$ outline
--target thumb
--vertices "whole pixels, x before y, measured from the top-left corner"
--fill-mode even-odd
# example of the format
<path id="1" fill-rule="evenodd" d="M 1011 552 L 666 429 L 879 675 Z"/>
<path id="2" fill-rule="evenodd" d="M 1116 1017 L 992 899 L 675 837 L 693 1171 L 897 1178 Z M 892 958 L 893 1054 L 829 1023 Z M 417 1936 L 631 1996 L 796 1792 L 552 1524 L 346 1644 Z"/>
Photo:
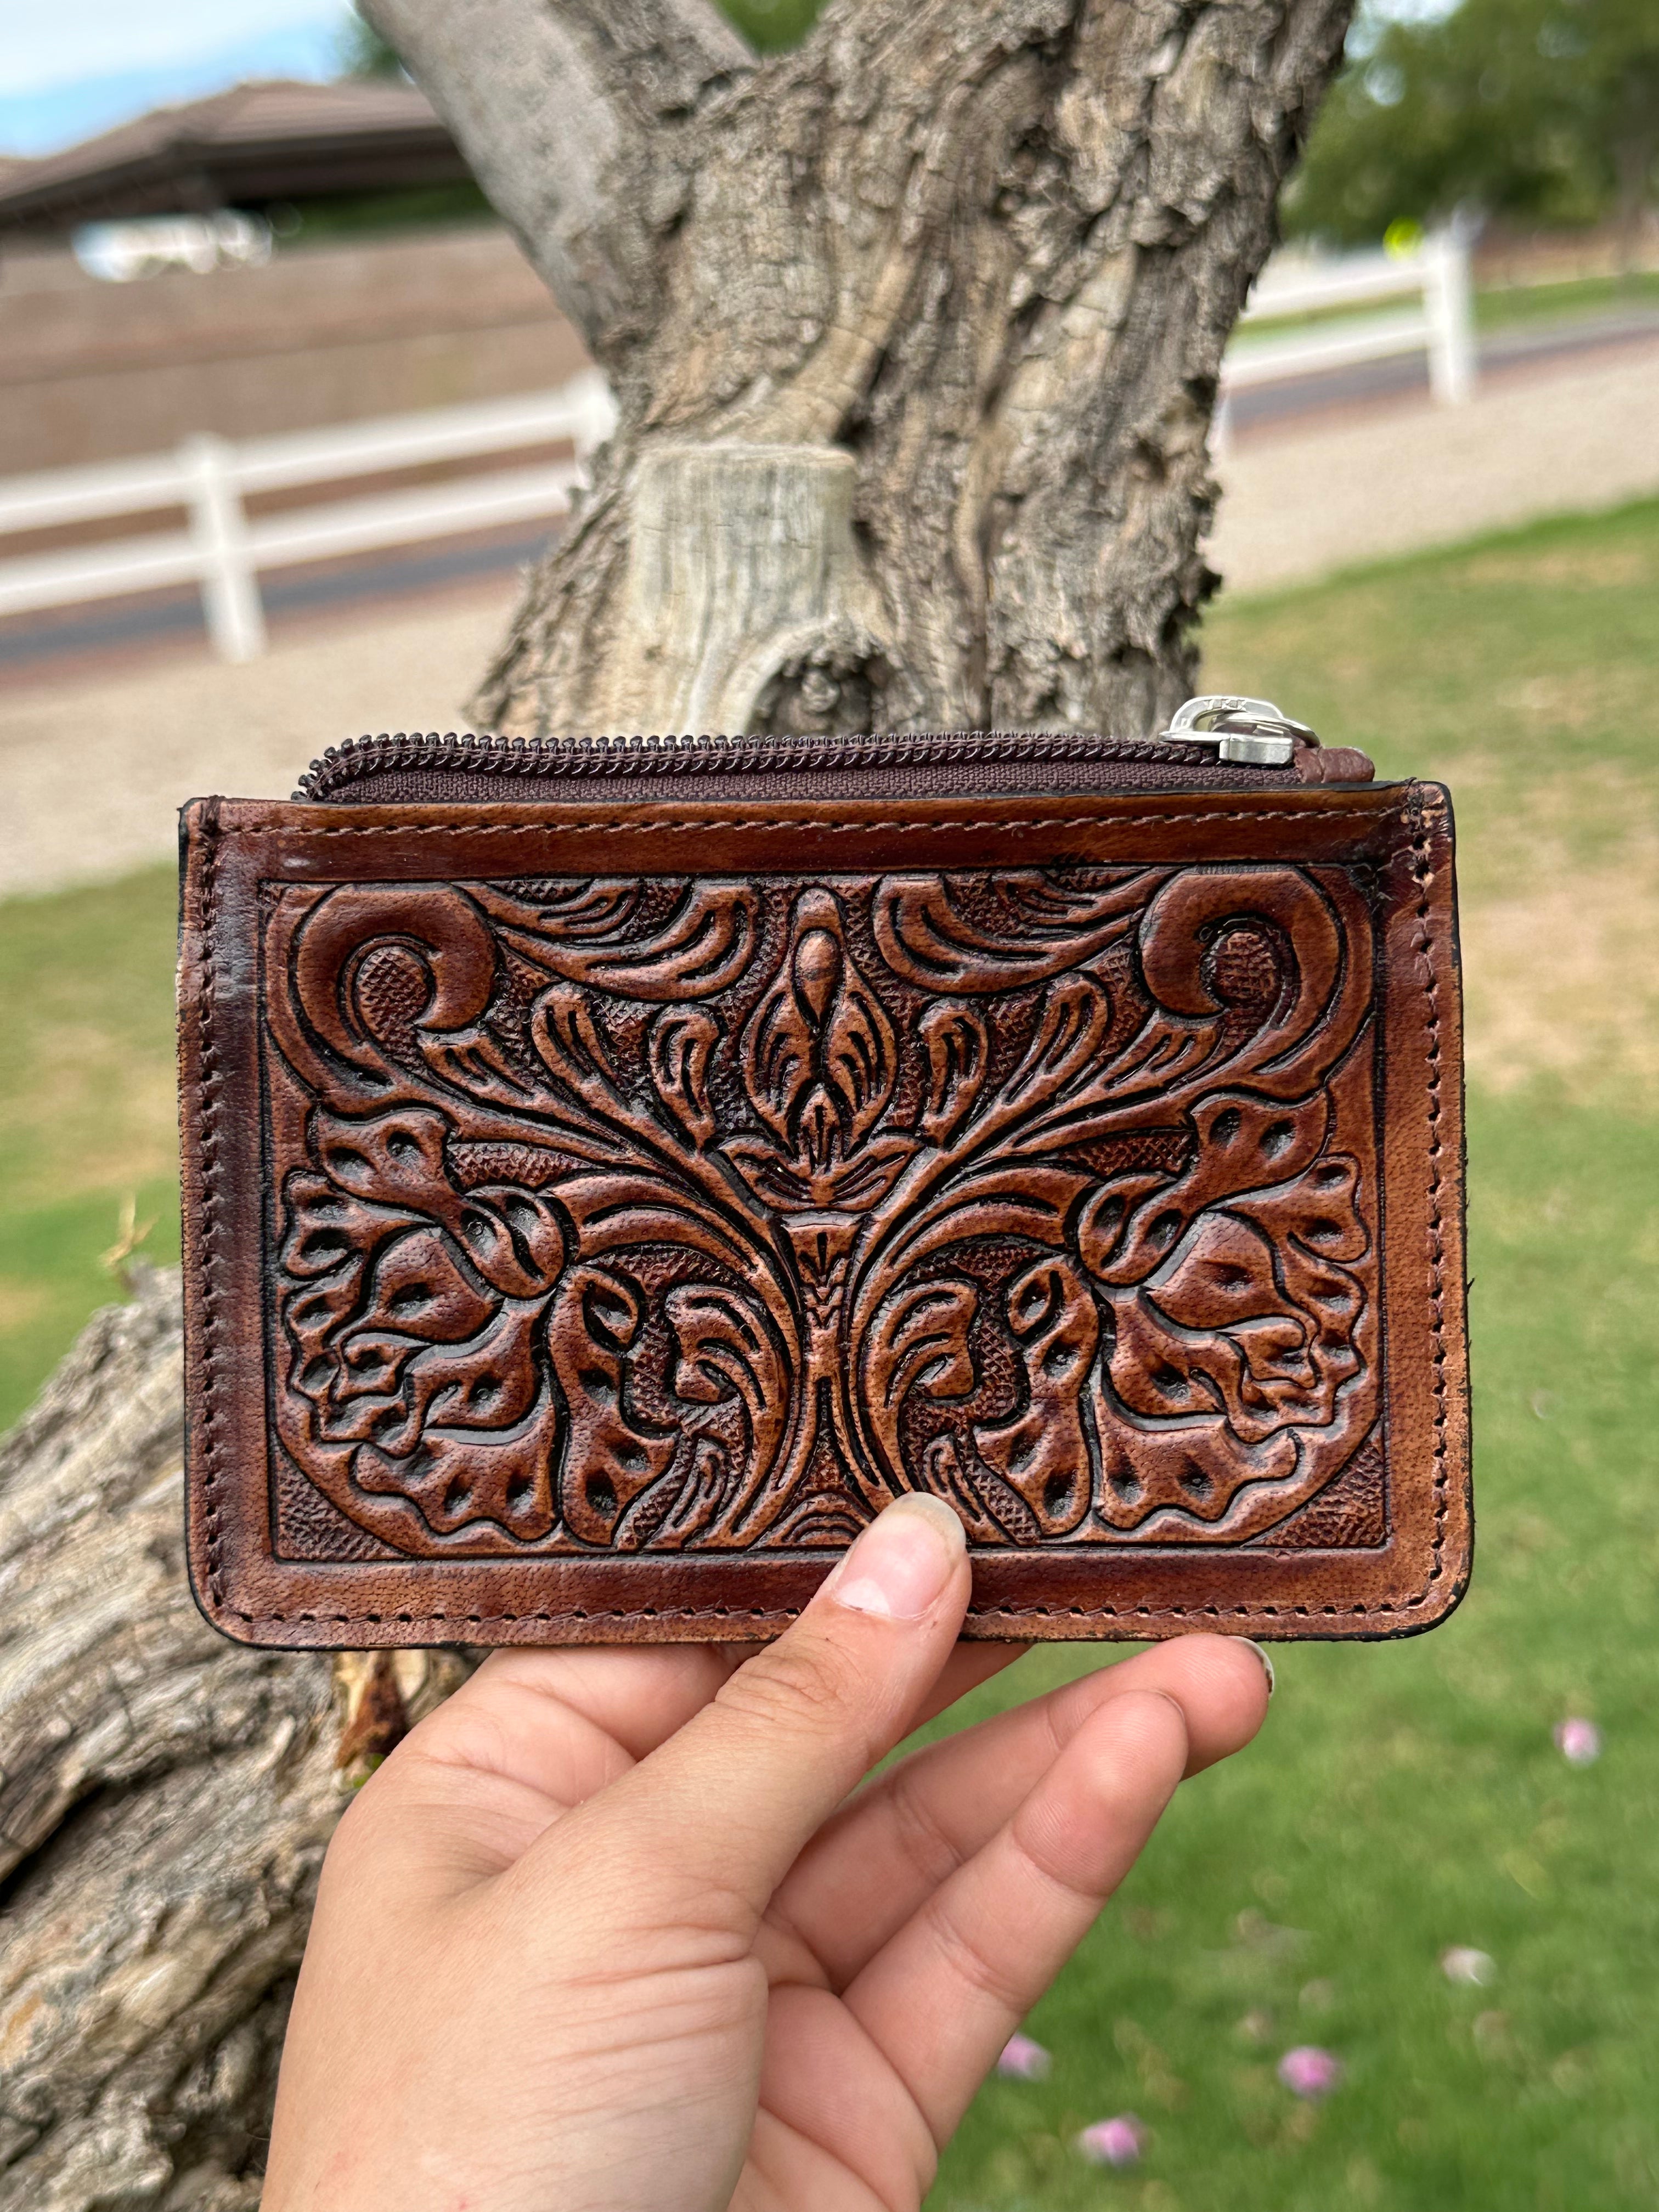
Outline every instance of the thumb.
<path id="1" fill-rule="evenodd" d="M 889 1505 L 857 1539 L 793 1626 L 734 1672 L 714 1698 L 676 1734 L 591 1803 L 611 1850 L 628 1864 L 633 1882 L 645 1873 L 656 1910 L 683 1890 L 703 1921 L 716 1900 L 726 1900 L 736 1933 L 751 1935 L 775 1890 L 809 1838 L 868 1770 L 904 1735 L 953 1647 L 969 1596 L 970 1580 L 963 1524 L 948 1505 L 933 1495 L 907 1494 Z"/>

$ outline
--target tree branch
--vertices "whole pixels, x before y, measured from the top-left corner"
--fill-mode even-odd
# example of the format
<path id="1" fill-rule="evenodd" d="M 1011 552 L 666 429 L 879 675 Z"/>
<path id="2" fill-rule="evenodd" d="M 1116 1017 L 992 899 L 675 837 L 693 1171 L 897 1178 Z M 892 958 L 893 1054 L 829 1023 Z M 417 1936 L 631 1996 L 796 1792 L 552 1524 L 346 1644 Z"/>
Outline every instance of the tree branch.
<path id="1" fill-rule="evenodd" d="M 688 128 L 757 66 L 753 52 L 707 0 L 364 0 L 364 14 L 395 48 L 451 130 L 485 192 L 600 361 L 611 367 L 657 323 L 661 269 L 654 240 L 684 206 L 691 164 Z"/>

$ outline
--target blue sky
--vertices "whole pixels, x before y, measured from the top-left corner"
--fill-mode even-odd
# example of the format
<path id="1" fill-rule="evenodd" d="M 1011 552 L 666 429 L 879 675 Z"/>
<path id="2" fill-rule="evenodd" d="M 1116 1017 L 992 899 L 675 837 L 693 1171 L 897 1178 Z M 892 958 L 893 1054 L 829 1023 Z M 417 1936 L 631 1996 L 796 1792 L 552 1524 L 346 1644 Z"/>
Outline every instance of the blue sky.
<path id="1" fill-rule="evenodd" d="M 163 103 L 193 99 L 255 76 L 324 78 L 337 73 L 338 50 L 349 17 L 346 0 L 71 0 L 56 8 L 39 5 L 0 5 L 0 153 L 34 155 L 52 151 Z"/>

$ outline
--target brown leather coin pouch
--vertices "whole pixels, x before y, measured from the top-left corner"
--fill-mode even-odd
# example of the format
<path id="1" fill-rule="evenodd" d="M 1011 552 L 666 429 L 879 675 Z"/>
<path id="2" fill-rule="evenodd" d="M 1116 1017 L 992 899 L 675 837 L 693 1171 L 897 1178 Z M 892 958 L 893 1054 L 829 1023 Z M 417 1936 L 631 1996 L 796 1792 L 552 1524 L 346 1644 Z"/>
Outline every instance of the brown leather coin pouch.
<path id="1" fill-rule="evenodd" d="M 974 1637 L 1146 1638 L 1204 1628 L 1276 1638 L 1399 1636 L 1444 1616 L 1469 1571 L 1460 1027 L 1450 806 L 1437 785 L 1387 781 L 1256 702 L 1200 702 L 1155 741 L 1014 734 L 830 740 L 369 739 L 325 757 L 290 804 L 202 799 L 185 809 L 181 1005 L 191 1574 L 204 1609 L 230 1636 L 277 1647 L 762 1638 L 786 1625 L 869 1517 L 907 1488 L 945 1497 L 970 1532 Z"/>

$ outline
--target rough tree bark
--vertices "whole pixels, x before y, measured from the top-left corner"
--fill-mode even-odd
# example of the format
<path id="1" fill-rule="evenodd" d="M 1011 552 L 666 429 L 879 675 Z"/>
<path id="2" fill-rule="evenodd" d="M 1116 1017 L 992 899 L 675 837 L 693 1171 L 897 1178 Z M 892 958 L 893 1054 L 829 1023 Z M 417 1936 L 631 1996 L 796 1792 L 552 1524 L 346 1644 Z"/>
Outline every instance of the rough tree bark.
<path id="1" fill-rule="evenodd" d="M 368 0 L 369 14 L 409 61 L 616 386 L 622 418 L 580 520 L 532 579 L 510 636 L 475 704 L 484 725 L 522 732 L 1066 726 L 1145 732 L 1193 687 L 1192 623 L 1212 581 L 1198 550 L 1214 500 L 1205 442 L 1223 346 L 1273 234 L 1275 196 L 1340 51 L 1348 0 L 836 0 L 798 52 L 757 64 L 708 7 L 627 0 Z M 743 667 L 664 665 L 637 616 L 663 563 L 716 580 L 756 543 L 800 541 L 817 548 L 821 595 L 748 640 Z"/>
<path id="2" fill-rule="evenodd" d="M 835 0 L 800 51 L 760 64 L 703 0 L 368 0 L 617 386 L 621 421 L 580 520 L 538 571 L 481 696 L 482 719 L 512 730 L 830 729 L 985 724 L 1148 728 L 1191 686 L 1190 623 L 1211 582 L 1199 549 L 1212 499 L 1204 443 L 1221 348 L 1272 235 L 1275 193 L 1338 55 L 1350 0 Z M 252 2212 L 281 2030 L 322 1849 L 352 1781 L 465 1670 L 450 1654 L 327 1659 L 253 1653 L 221 1643 L 193 1610 L 182 1559 L 177 1281 L 142 1271 L 132 1303 L 97 1316 L 27 1420 L 0 1448 L 0 2212 Z"/>
<path id="3" fill-rule="evenodd" d="M 348 1791 L 408 1723 L 463 1676 L 465 1661 L 443 1653 L 327 1659 L 253 1652 L 225 1644 L 198 1614 L 185 1582 L 181 1504 L 181 1334 L 177 1274 L 140 1270 L 133 1302 L 98 1314 L 27 1418 L 0 1446 L 0 2205 L 17 2212 L 90 2212 L 157 2206 L 180 2212 L 250 2212 L 290 1984 L 301 1952 L 319 1863 Z"/>

